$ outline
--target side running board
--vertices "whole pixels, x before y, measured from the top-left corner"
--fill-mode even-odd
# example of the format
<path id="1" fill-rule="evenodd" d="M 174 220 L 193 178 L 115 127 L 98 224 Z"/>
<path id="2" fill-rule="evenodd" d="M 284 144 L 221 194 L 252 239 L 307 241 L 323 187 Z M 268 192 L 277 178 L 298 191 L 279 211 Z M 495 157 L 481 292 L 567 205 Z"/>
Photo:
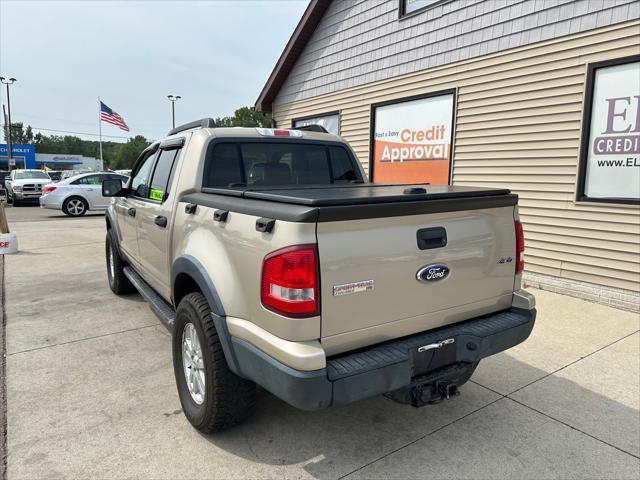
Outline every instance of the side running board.
<path id="1" fill-rule="evenodd" d="M 175 320 L 175 312 L 172 306 L 156 293 L 144 280 L 138 273 L 129 266 L 125 266 L 123 269 L 124 274 L 138 291 L 140 294 L 150 306 L 152 310 L 167 329 L 172 333 Z"/>

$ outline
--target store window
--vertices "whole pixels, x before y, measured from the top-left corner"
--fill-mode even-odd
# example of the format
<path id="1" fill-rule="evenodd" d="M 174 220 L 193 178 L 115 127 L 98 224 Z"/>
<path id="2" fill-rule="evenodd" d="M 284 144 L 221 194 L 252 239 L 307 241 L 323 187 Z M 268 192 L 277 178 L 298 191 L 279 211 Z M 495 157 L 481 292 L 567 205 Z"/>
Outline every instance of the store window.
<path id="1" fill-rule="evenodd" d="M 399 6 L 400 16 L 402 16 L 430 8 L 443 3 L 451 0 L 399 0 L 400 4 Z"/>
<path id="2" fill-rule="evenodd" d="M 580 165 L 577 190 L 577 201 L 640 204 L 640 55 L 631 57 L 595 63 L 588 66 L 580 155 Z"/>
<path id="3" fill-rule="evenodd" d="M 425 183 L 443 185 L 449 184 L 450 179 L 453 137 L 453 116 L 455 101 L 455 90 L 448 90 L 421 96 L 402 99 L 372 105 L 371 151 L 370 176 L 372 181 L 378 183 Z"/>
<path id="4" fill-rule="evenodd" d="M 339 112 L 332 112 L 317 116 L 294 119 L 291 124 L 293 128 L 304 126 L 312 125 L 314 124 L 323 126 L 328 132 L 339 136 L 340 128 L 340 117 Z"/>

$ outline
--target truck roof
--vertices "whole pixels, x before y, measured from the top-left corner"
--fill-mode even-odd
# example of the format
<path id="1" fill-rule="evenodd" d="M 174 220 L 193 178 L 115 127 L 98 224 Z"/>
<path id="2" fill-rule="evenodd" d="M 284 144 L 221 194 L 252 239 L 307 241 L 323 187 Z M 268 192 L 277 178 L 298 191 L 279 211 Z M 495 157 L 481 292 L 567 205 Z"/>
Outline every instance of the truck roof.
<path id="1" fill-rule="evenodd" d="M 173 128 L 162 141 L 166 141 L 179 136 L 180 133 L 193 130 L 195 135 L 205 135 L 210 137 L 225 138 L 272 139 L 287 139 L 294 140 L 298 139 L 322 141 L 336 141 L 345 142 L 339 136 L 328 133 L 321 125 L 309 125 L 297 128 L 242 127 L 217 127 L 214 120 L 210 118 L 204 118 Z"/>
<path id="2" fill-rule="evenodd" d="M 301 139 L 323 141 L 343 141 L 339 136 L 328 133 L 300 130 L 288 128 L 279 128 L 275 129 L 269 128 L 247 127 L 218 127 L 214 128 L 204 128 L 200 130 L 211 136 L 218 138 L 232 138 L 237 139 L 241 138 L 260 139 L 269 140 L 275 138 L 285 140 L 297 140 Z M 290 135 L 277 135 L 269 132 L 273 131 L 284 132 L 290 132 Z"/>

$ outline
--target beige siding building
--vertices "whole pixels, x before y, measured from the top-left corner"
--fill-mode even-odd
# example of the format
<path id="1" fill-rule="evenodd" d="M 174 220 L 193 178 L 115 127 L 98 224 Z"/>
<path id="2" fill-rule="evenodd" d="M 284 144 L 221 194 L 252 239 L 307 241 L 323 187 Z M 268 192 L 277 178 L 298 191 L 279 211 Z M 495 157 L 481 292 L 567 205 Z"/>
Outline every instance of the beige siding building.
<path id="1" fill-rule="evenodd" d="M 526 241 L 526 283 L 635 311 L 640 310 L 640 213 L 638 197 L 640 179 L 640 1 L 466 0 L 355 0 L 313 1 L 309 6 L 255 105 L 259 110 L 272 112 L 277 127 L 287 127 L 316 122 L 343 136 L 351 145 L 373 181 L 399 180 L 508 188 L 518 194 Z M 416 126 L 440 115 L 451 148 L 435 158 L 412 153 L 387 160 L 374 143 L 400 130 L 392 145 L 416 146 Z M 444 177 L 436 174 L 433 166 L 444 167 Z"/>

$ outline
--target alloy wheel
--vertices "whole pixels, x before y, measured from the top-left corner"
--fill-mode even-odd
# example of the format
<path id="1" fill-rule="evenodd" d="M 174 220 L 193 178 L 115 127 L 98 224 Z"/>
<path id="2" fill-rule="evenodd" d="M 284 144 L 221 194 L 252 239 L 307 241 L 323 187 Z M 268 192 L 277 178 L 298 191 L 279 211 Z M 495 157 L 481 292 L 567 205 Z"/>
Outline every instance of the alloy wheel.
<path id="1" fill-rule="evenodd" d="M 182 357 L 184 373 L 187 386 L 190 394 L 195 403 L 200 405 L 204 402 L 205 392 L 205 376 L 204 361 L 201 347 L 196 329 L 192 323 L 188 323 L 183 330 L 182 339 Z"/>
<path id="2" fill-rule="evenodd" d="M 115 276 L 114 255 L 112 246 L 109 246 L 109 264 L 108 266 L 110 275 L 110 279 L 112 282 L 115 277 Z"/>
<path id="3" fill-rule="evenodd" d="M 69 213 L 75 216 L 80 215 L 84 212 L 85 208 L 84 202 L 81 200 L 77 199 L 73 199 L 68 201 L 67 205 L 67 209 Z"/>

